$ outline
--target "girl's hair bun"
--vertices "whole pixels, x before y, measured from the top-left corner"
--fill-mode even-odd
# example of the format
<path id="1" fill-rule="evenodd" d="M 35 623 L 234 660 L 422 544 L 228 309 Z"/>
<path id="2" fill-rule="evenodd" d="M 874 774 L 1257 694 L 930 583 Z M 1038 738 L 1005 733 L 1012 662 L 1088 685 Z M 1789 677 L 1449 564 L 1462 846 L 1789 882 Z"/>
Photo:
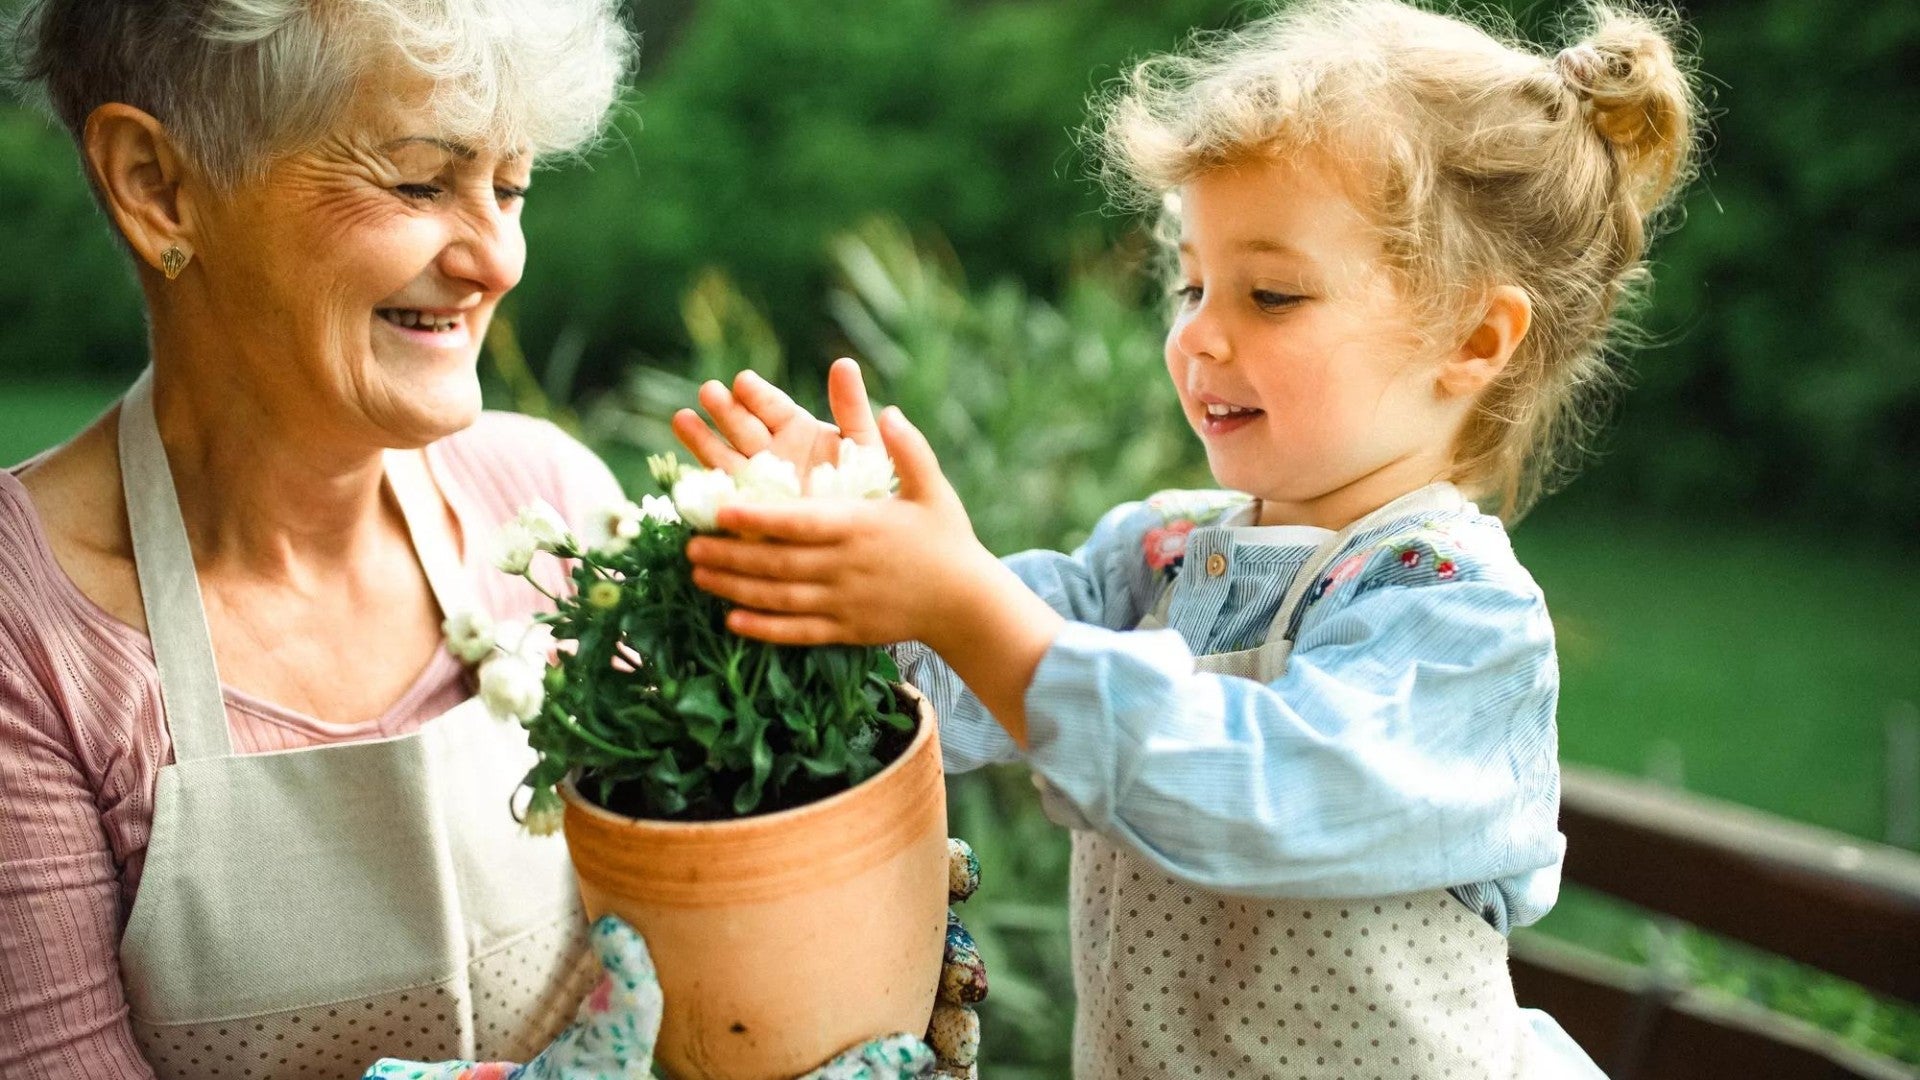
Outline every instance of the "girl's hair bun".
<path id="1" fill-rule="evenodd" d="M 1597 4 L 1589 9 L 1594 23 L 1585 39 L 1559 52 L 1552 65 L 1573 92 L 1585 102 L 1594 128 L 1617 153 L 1621 180 L 1633 202 L 1644 215 L 1656 210 L 1690 171 L 1698 109 L 1689 74 L 1682 67 L 1671 42 L 1678 20 Z"/>

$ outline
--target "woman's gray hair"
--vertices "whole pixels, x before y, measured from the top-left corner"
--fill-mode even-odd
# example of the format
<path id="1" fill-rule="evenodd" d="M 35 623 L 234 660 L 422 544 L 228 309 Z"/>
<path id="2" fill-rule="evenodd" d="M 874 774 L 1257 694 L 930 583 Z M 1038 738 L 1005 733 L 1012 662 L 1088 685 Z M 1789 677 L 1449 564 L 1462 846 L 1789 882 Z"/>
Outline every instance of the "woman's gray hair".
<path id="1" fill-rule="evenodd" d="M 364 75 L 397 64 L 430 80 L 439 138 L 505 149 L 529 148 L 540 158 L 578 152 L 601 133 L 636 49 L 617 0 L 29 0 L 5 34 L 13 80 L 37 95 L 78 141 L 89 113 L 102 104 L 121 101 L 153 114 L 215 185 L 227 188 L 259 174 L 278 153 L 297 148 L 322 134 L 338 117 Z"/>

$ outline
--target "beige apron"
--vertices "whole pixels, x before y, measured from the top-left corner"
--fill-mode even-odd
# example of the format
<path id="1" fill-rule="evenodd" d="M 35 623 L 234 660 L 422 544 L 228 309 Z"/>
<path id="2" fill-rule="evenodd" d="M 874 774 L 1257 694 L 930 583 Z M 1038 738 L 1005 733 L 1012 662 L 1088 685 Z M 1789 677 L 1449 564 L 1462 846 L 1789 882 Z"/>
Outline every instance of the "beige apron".
<path id="1" fill-rule="evenodd" d="M 596 975 L 563 840 L 525 835 L 510 817 L 508 799 L 534 758 L 522 729 L 493 720 L 474 698 L 405 736 L 268 753 L 235 755 L 188 542 L 152 407 L 150 369 L 127 395 L 120 417 L 120 454 L 135 557 L 175 760 L 160 769 L 144 873 L 119 951 L 135 1036 L 161 1080 L 221 1078 L 357 1078 L 377 1057 L 526 1059 L 559 1032 Z M 439 499 L 417 457 L 389 455 L 388 476 L 438 603 L 446 613 L 471 609 L 471 592 L 452 547 L 423 525 Z"/>
<path id="2" fill-rule="evenodd" d="M 1508 975 L 1506 938 L 1445 891 L 1346 900 L 1253 898 L 1213 893 L 1179 882 L 1138 854 L 1095 831 L 1074 831 L 1070 891 L 1077 1007 L 1073 1073 L 1080 1080 L 1126 1080 L 1136 1077 L 1274 1078 L 1324 1080 L 1419 1078 L 1466 1080 L 1523 1076 L 1526 1034 Z M 1309 590 L 1354 534 L 1399 516 L 1464 506 L 1453 486 L 1439 483 L 1391 503 L 1327 539 L 1294 577 L 1264 644 L 1254 649 L 1196 658 L 1196 670 L 1274 682 L 1285 672 L 1292 644 L 1288 631 Z M 1169 588 L 1139 628 L 1163 628 L 1172 596 Z"/>

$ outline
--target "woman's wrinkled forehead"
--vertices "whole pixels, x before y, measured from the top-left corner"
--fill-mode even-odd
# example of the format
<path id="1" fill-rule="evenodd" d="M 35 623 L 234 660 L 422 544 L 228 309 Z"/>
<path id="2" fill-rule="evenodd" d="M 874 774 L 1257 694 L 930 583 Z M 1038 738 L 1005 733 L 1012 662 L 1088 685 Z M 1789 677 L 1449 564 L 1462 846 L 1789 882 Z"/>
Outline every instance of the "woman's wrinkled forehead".
<path id="1" fill-rule="evenodd" d="M 435 149 L 462 161 L 514 162 L 533 156 L 534 148 L 508 124 L 484 124 L 451 108 L 443 86 L 418 73 L 403 68 L 387 67 L 373 70 L 359 80 L 327 137 L 331 141 L 386 154 L 421 148 Z"/>

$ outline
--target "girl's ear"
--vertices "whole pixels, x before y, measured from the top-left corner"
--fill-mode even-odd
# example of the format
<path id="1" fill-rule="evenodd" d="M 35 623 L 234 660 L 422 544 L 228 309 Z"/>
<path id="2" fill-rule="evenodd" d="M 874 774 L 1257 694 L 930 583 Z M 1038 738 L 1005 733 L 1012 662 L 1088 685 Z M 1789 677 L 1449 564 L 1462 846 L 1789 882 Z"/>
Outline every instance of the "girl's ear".
<path id="1" fill-rule="evenodd" d="M 193 253 L 191 213 L 182 196 L 184 163 L 163 124 L 149 113 L 122 103 L 109 103 L 96 108 L 86 122 L 82 140 L 84 154 L 110 217 L 136 256 L 150 267 L 161 268 L 163 252 L 174 246 L 190 257 Z"/>
<path id="2" fill-rule="evenodd" d="M 1531 326 L 1531 300 L 1525 290 L 1511 284 L 1491 288 L 1485 298 L 1485 310 L 1478 324 L 1472 327 L 1462 344 L 1443 365 L 1437 379 L 1437 390 L 1445 397 L 1474 397 L 1499 377 Z"/>

